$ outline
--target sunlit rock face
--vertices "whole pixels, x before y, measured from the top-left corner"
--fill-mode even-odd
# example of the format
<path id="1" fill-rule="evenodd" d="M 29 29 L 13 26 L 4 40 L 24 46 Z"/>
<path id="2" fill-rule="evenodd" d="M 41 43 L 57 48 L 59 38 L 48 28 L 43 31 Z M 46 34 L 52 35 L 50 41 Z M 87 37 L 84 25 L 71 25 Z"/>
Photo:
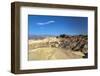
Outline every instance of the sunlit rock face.
<path id="1" fill-rule="evenodd" d="M 45 60 L 60 59 L 72 59 L 87 58 L 88 56 L 88 40 L 87 36 L 81 35 L 77 35 L 79 36 L 65 36 L 51 37 L 47 37 L 43 39 L 34 40 L 34 39 L 29 40 L 29 54 L 28 59 L 31 60 Z"/>

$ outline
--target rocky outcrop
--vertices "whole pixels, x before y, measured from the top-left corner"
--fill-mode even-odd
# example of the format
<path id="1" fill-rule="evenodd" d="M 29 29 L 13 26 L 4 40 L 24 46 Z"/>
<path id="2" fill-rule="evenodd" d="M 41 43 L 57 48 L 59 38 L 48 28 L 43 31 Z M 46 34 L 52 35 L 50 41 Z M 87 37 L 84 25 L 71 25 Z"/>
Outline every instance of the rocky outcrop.
<path id="1" fill-rule="evenodd" d="M 86 37 L 82 36 L 69 36 L 71 37 L 63 38 L 60 37 L 54 38 L 51 40 L 49 40 L 48 45 L 51 47 L 55 47 L 60 48 L 69 49 L 75 51 L 80 51 L 85 54 L 87 55 L 88 51 L 88 42 Z"/>

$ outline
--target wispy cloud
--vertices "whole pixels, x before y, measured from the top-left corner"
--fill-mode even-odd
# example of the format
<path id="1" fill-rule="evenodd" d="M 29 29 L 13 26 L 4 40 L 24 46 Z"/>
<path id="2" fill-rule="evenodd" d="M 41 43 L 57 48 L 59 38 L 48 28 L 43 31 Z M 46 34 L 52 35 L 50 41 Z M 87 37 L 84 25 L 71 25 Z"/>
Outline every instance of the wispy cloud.
<path id="1" fill-rule="evenodd" d="M 37 23 L 37 25 L 41 25 L 39 26 L 44 25 L 50 24 L 56 22 L 52 20 L 50 21 L 45 22 L 41 22 Z"/>

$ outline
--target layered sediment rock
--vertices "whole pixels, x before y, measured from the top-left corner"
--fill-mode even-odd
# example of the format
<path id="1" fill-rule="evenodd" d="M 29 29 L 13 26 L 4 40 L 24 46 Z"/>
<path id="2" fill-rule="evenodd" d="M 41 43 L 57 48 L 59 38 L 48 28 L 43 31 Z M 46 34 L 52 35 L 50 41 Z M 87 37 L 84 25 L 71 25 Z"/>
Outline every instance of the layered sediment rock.
<path id="1" fill-rule="evenodd" d="M 61 48 L 72 49 L 74 51 L 80 51 L 84 53 L 87 53 L 88 47 L 88 43 L 86 38 L 85 37 L 75 36 L 71 36 L 73 37 L 65 38 L 58 38 L 54 40 L 48 42 L 50 43 L 48 45 L 52 47 L 57 47 Z"/>

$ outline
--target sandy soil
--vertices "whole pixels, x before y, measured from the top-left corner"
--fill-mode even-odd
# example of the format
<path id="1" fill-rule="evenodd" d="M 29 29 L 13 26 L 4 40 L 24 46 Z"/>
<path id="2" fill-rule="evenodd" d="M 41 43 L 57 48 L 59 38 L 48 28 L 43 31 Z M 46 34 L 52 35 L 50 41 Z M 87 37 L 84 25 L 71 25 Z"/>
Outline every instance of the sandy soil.
<path id="1" fill-rule="evenodd" d="M 29 55 L 28 59 L 31 60 L 49 60 L 62 59 L 77 59 L 81 58 L 83 58 L 81 57 L 85 55 L 81 52 L 77 52 L 73 51 L 60 48 L 44 47 L 43 48 L 39 48 L 31 50 L 29 50 Z"/>

